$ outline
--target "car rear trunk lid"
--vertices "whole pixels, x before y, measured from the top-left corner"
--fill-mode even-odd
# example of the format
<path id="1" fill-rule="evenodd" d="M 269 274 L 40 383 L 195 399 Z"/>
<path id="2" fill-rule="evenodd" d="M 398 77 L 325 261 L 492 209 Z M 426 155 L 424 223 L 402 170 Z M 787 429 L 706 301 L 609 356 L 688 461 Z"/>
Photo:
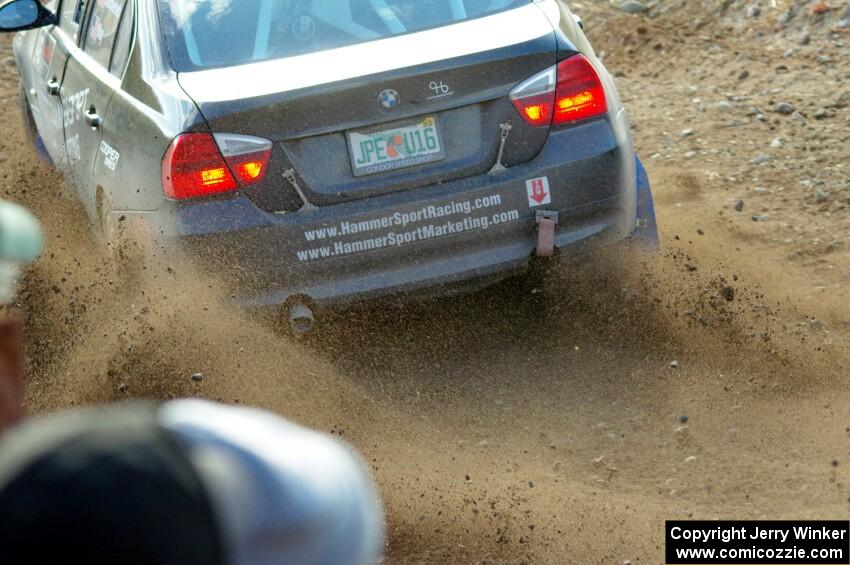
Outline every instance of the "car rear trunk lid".
<path id="1" fill-rule="evenodd" d="M 302 56 L 235 67 L 180 74 L 180 84 L 197 103 L 212 131 L 259 136 L 275 141 L 269 177 L 248 195 L 260 206 L 269 211 L 287 211 L 299 204 L 291 198 L 294 183 L 312 205 L 325 205 L 484 174 L 496 164 L 504 124 L 512 124 L 504 155 L 504 165 L 528 162 L 542 149 L 549 128 L 528 126 L 515 111 L 507 96 L 515 85 L 557 61 L 557 45 L 551 22 L 534 3 L 516 9 L 440 28 Z M 416 134 L 416 125 L 430 119 L 438 134 L 440 151 L 422 157 L 420 164 L 375 172 L 357 168 L 357 140 L 389 132 Z"/>

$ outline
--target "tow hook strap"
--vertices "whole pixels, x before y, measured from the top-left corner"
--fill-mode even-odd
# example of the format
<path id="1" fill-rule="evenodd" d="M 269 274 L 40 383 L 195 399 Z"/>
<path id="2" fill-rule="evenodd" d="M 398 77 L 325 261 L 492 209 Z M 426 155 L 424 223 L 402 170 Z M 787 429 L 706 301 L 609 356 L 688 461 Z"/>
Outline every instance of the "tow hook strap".
<path id="1" fill-rule="evenodd" d="M 537 234 L 537 243 L 535 255 L 541 257 L 552 257 L 555 253 L 555 229 L 558 224 L 558 211 L 538 210 L 536 214 Z"/>

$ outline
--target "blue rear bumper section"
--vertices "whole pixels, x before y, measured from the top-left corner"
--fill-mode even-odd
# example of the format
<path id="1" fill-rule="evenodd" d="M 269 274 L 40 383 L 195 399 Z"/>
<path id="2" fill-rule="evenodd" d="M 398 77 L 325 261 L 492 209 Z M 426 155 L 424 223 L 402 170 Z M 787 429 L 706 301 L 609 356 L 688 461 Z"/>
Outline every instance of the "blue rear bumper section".
<path id="1" fill-rule="evenodd" d="M 618 143 L 608 122 L 603 120 L 552 133 L 543 151 L 533 161 L 499 172 L 417 189 L 286 214 L 274 214 L 261 210 L 243 194 L 229 199 L 173 204 L 146 218 L 166 240 L 177 240 L 204 267 L 228 282 L 236 302 L 246 306 L 277 306 L 293 296 L 307 296 L 318 306 L 343 303 L 371 297 L 432 291 L 442 294 L 520 272 L 528 267 L 536 245 L 536 212 L 540 209 L 558 211 L 560 220 L 554 241 L 564 255 L 628 239 L 649 247 L 658 245 L 651 191 L 644 168 L 631 149 Z M 529 200 L 526 181 L 546 176 L 552 200 L 538 207 Z M 427 211 L 452 205 L 450 213 L 431 217 Z M 408 223 L 396 222 L 399 216 L 416 219 Z M 351 223 L 369 227 L 351 232 Z M 444 235 L 438 230 L 452 228 Z"/>

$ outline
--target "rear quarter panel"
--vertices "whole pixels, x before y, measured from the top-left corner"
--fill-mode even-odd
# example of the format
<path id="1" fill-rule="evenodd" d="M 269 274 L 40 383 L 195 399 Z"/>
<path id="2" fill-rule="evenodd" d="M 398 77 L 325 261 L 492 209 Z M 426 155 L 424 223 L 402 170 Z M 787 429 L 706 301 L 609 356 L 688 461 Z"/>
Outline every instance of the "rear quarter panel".
<path id="1" fill-rule="evenodd" d="M 163 155 L 174 137 L 185 131 L 197 131 L 206 127 L 194 104 L 178 86 L 175 73 L 169 69 L 162 49 L 154 1 L 139 0 L 138 5 L 135 39 L 126 71 L 119 87 L 112 98 L 105 118 L 102 150 L 95 163 L 94 175 L 97 188 L 108 198 L 113 211 L 151 212 L 161 209 L 165 201 L 161 176 L 161 166 Z"/>
<path id="2" fill-rule="evenodd" d="M 565 0 L 544 0 L 538 4 L 547 16 L 555 29 L 559 43 L 583 54 L 596 69 L 605 89 L 609 110 L 609 119 L 617 144 L 622 147 L 621 165 L 628 175 L 627 186 L 634 187 L 632 196 L 629 200 L 630 212 L 636 214 L 637 207 L 636 200 L 637 173 L 634 157 L 635 153 L 633 140 L 626 110 L 619 95 L 614 79 L 594 50 L 583 30 L 577 23 L 573 14 Z"/>

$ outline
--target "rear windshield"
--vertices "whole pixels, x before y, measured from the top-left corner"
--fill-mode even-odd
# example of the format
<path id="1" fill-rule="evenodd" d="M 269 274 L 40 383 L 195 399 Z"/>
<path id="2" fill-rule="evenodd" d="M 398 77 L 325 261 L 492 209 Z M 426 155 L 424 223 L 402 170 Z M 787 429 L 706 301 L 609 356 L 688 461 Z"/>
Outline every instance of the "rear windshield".
<path id="1" fill-rule="evenodd" d="M 531 0 L 160 0 L 159 4 L 165 37 L 175 70 L 184 71 L 229 66 L 320 51 L 433 28 L 488 15 L 526 4 Z"/>

